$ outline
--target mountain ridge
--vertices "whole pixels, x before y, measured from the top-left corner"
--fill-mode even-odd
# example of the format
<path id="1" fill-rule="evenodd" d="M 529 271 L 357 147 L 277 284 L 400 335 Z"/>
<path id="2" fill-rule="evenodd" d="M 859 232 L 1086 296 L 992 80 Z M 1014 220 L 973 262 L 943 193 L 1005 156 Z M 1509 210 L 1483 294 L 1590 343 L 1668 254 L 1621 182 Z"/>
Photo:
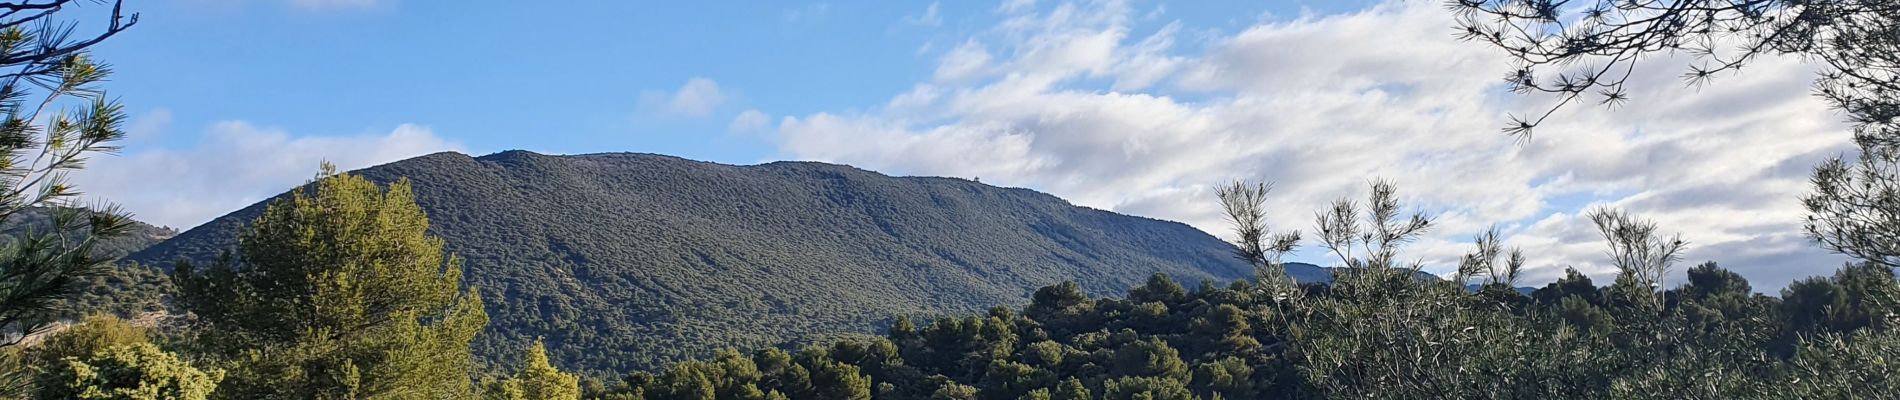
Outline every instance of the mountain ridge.
<path id="1" fill-rule="evenodd" d="M 495 321 L 475 346 L 486 362 L 506 358 L 533 337 L 545 337 L 557 362 L 579 370 L 622 372 L 701 355 L 720 347 L 753 347 L 878 329 L 896 315 L 929 316 L 1024 302 L 1035 288 L 1072 279 L 1094 294 L 1111 294 L 1138 285 L 1153 273 L 1167 273 L 1186 283 L 1246 279 L 1252 269 L 1234 258 L 1229 245 L 1186 224 L 1077 206 L 1053 195 L 1022 188 L 1002 188 L 960 178 L 894 177 L 846 165 L 804 161 L 731 165 L 646 153 L 539 154 L 515 149 L 477 157 L 453 152 L 435 153 L 351 172 L 384 184 L 406 177 L 449 250 L 464 260 L 465 278 L 483 292 Z M 266 200 L 208 222 L 127 258 L 141 263 L 165 266 L 178 259 L 207 261 L 233 246 L 237 229 L 261 212 Z"/>

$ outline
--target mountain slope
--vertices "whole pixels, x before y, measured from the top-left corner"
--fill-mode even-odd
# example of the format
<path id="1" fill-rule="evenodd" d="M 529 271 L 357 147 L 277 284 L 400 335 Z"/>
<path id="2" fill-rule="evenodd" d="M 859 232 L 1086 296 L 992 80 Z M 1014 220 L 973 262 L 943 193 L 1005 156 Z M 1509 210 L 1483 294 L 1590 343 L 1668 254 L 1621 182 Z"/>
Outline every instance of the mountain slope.
<path id="1" fill-rule="evenodd" d="M 94 246 L 107 258 L 118 258 L 144 249 L 178 234 L 177 230 L 167 227 L 161 227 L 134 220 L 132 225 L 125 235 L 106 239 Z M 12 242 L 17 237 L 28 232 L 45 232 L 53 227 L 55 210 L 51 208 L 39 207 L 23 208 L 0 224 L 0 245 Z"/>
<path id="2" fill-rule="evenodd" d="M 1074 206 L 1058 198 L 1029 190 L 1000 188 L 955 178 L 891 177 L 846 166 L 804 162 L 733 166 L 644 154 L 545 155 L 513 150 L 477 158 L 455 153 L 438 153 L 355 172 L 382 183 L 409 177 L 433 228 L 465 262 L 467 282 L 481 289 L 494 322 L 476 345 L 478 354 L 492 361 L 514 353 L 535 336 L 545 337 L 552 356 L 570 368 L 595 371 L 639 369 L 725 347 L 745 347 L 879 329 L 897 314 L 931 315 L 1023 303 L 1034 288 L 1070 279 L 1097 294 L 1119 293 L 1160 271 L 1185 282 L 1241 279 L 1252 270 L 1230 256 L 1231 247 L 1187 225 Z M 236 230 L 262 211 L 262 203 L 209 222 L 128 258 L 148 264 L 179 259 L 209 260 L 234 244 Z"/>

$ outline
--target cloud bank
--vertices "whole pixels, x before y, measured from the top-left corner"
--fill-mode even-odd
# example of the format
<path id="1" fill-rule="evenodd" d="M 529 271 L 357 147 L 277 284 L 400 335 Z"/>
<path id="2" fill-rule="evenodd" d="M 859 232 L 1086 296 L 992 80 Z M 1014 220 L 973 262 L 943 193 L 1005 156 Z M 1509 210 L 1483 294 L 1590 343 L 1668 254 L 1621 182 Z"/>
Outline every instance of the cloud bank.
<path id="1" fill-rule="evenodd" d="M 125 207 L 137 220 L 184 229 L 263 200 L 314 177 L 321 162 L 328 161 L 345 171 L 363 168 L 440 151 L 464 151 L 460 144 L 439 137 L 426 126 L 403 124 L 383 134 L 295 137 L 287 132 L 242 121 L 225 121 L 212 124 L 191 148 L 142 150 L 126 154 L 93 156 L 87 168 L 72 175 L 73 182 L 90 197 L 108 199 Z"/>
<path id="2" fill-rule="evenodd" d="M 1394 1 L 1350 14 L 1272 19 L 1232 32 L 1201 30 L 1178 23 L 1137 30 L 1139 12 L 1122 0 L 1036 5 L 1017 1 L 997 9 L 1002 21 L 941 54 L 932 75 L 875 110 L 785 117 L 774 133 L 782 157 L 853 164 L 891 173 L 982 178 L 987 183 L 1041 189 L 1085 206 L 1182 221 L 1224 237 L 1227 228 L 1212 197 L 1212 186 L 1238 179 L 1275 181 L 1271 220 L 1284 229 L 1312 230 L 1312 213 L 1339 196 L 1361 197 L 1369 179 L 1393 179 L 1410 203 L 1438 216 L 1438 228 L 1409 251 L 1435 272 L 1448 272 L 1473 235 L 1496 223 L 1530 258 L 1529 283 L 1542 284 L 1571 266 L 1601 279 L 1611 275 L 1602 244 L 1582 214 L 1595 206 L 1618 206 L 1653 220 L 1691 242 L 1684 266 L 1712 259 L 1755 280 L 1758 289 L 1774 290 L 1799 277 L 1832 273 L 1844 260 L 1810 245 L 1800 234 L 1807 173 L 1818 160 L 1848 150 L 1849 131 L 1826 105 L 1808 94 L 1814 68 L 1793 59 L 1766 58 L 1742 74 L 1689 90 L 1676 79 L 1686 59 L 1650 58 L 1632 82 L 1634 100 L 1623 110 L 1569 107 L 1524 143 L 1500 134 L 1506 114 L 1541 110 L 1551 99 L 1505 93 L 1498 82 L 1510 64 L 1496 50 L 1454 39 L 1452 15 L 1432 2 Z M 1329 262 L 1310 251 L 1305 261 Z"/>

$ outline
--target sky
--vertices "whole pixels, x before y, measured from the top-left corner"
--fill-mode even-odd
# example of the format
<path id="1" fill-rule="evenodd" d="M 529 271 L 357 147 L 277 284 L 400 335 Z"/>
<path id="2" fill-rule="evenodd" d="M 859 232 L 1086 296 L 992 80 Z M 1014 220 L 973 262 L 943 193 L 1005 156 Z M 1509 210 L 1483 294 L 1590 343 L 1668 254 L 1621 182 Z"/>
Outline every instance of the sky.
<path id="1" fill-rule="evenodd" d="M 953 176 L 1052 193 L 1079 205 L 1183 222 L 1228 238 L 1212 188 L 1234 179 L 1273 182 L 1269 220 L 1278 229 L 1313 230 L 1313 213 L 1340 196 L 1362 198 L 1371 179 L 1394 181 L 1407 204 L 1436 218 L 1436 227 L 1404 253 L 1433 272 L 1448 273 L 1476 234 L 1494 225 L 1529 257 L 1525 284 L 1542 285 L 1571 267 L 1603 280 L 1614 274 L 1592 225 L 1580 215 L 1600 206 L 1618 207 L 1654 221 L 1690 243 L 1680 270 L 1713 259 L 1771 292 L 1798 278 L 1829 274 L 1847 260 L 1813 246 L 1801 233 L 1806 177 L 1816 162 L 1852 149 L 1843 117 L 1809 94 L 1815 65 L 1769 56 L 1737 74 L 1691 89 L 1677 79 L 1691 60 L 1666 54 L 1643 61 L 1625 108 L 1566 107 L 1528 141 L 1502 135 L 1506 114 L 1543 110 L 1553 99 L 1507 93 L 1500 84 L 1509 63 L 1498 50 L 1455 40 L 1452 15 L 1435 0 L 1153 2 L 1122 0 L 667 2 L 451 2 L 407 0 L 177 0 L 128 4 L 140 24 L 93 50 L 116 71 L 106 88 L 132 115 L 123 152 L 97 158 L 73 180 L 91 196 L 121 205 L 142 220 L 184 229 L 269 197 L 313 177 L 324 160 L 350 170 L 445 150 L 479 155 L 517 148 L 551 154 L 646 152 L 731 164 L 802 160 L 842 163 L 894 175 Z M 1332 264 L 1311 242 L 1290 260 Z"/>

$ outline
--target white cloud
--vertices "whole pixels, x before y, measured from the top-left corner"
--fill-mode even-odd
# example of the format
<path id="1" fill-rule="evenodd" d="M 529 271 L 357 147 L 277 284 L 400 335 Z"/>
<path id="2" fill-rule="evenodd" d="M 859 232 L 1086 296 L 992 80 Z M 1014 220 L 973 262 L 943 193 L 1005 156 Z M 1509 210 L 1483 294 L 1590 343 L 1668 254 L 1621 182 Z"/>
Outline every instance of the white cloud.
<path id="1" fill-rule="evenodd" d="M 137 150 L 125 154 L 94 156 L 86 169 L 72 175 L 75 185 L 92 197 L 122 205 L 140 221 L 184 229 L 278 194 L 315 176 L 321 163 L 327 160 L 343 170 L 358 169 L 440 151 L 463 151 L 460 144 L 439 137 L 424 126 L 403 124 L 384 134 L 297 137 L 278 129 L 256 126 L 246 121 L 225 121 L 211 125 L 192 148 Z"/>
<path id="2" fill-rule="evenodd" d="M 750 133 L 759 132 L 767 128 L 771 121 L 771 117 L 765 113 L 752 109 L 748 109 L 735 116 L 728 126 L 728 131 L 734 133 Z"/>
<path id="3" fill-rule="evenodd" d="M 1000 7 L 1006 19 L 943 56 L 933 76 L 874 111 L 787 116 L 778 129 L 779 148 L 786 157 L 848 163 L 894 173 L 978 177 L 987 182 L 1040 189 L 1088 206 L 1182 221 L 1224 236 L 1210 187 L 1236 178 L 1277 181 L 1272 219 L 1284 227 L 1310 230 L 1312 212 L 1339 195 L 1362 196 L 1367 179 L 1396 180 L 1409 201 L 1439 215 L 1439 228 L 1410 252 L 1442 272 L 1467 248 L 1470 236 L 1496 222 L 1531 257 L 1533 282 L 1555 278 L 1566 264 L 1603 278 L 1608 272 L 1599 241 L 1581 214 L 1594 205 L 1616 205 L 1655 220 L 1692 242 L 1688 263 L 1715 260 L 1756 280 L 1757 288 L 1777 288 L 1796 277 L 1828 273 L 1843 261 L 1808 244 L 1800 236 L 1800 196 L 1813 161 L 1846 149 L 1848 132 L 1826 105 L 1807 94 L 1813 68 L 1794 59 L 1764 58 L 1743 74 L 1693 92 L 1676 82 L 1683 60 L 1656 57 L 1639 70 L 1634 103 L 1616 112 L 1584 107 L 1565 109 L 1530 142 L 1520 143 L 1499 133 L 1506 113 L 1538 110 L 1550 99 L 1506 94 L 1497 83 L 1510 64 L 1494 49 L 1453 39 L 1451 14 L 1432 3 L 1395 0 L 1357 13 L 1269 21 L 1216 38 L 1202 54 L 1175 55 L 1180 23 L 1137 33 L 1129 5 L 1115 0 L 1057 4 L 1039 13 L 1015 2 Z"/>
<path id="4" fill-rule="evenodd" d="M 670 94 L 657 91 L 649 91 L 641 94 L 641 108 L 662 115 L 692 117 L 705 117 L 726 101 L 726 96 L 715 81 L 705 78 L 696 77 L 688 80 L 681 88 Z"/>
<path id="5" fill-rule="evenodd" d="M 932 2 L 927 7 L 923 13 L 919 15 L 903 17 L 903 21 L 908 24 L 926 27 L 938 27 L 942 25 L 942 20 L 939 9 L 940 5 L 938 2 Z"/>
<path id="6" fill-rule="evenodd" d="M 167 127 L 172 123 L 173 117 L 169 109 L 160 108 L 151 110 L 132 119 L 130 124 L 125 128 L 126 136 L 124 143 L 137 143 L 149 140 L 160 136 Z"/>
<path id="7" fill-rule="evenodd" d="M 980 45 L 973 41 L 960 45 L 941 57 L 938 67 L 935 73 L 935 80 L 942 82 L 951 82 L 967 80 L 980 76 L 990 67 L 991 55 Z"/>

